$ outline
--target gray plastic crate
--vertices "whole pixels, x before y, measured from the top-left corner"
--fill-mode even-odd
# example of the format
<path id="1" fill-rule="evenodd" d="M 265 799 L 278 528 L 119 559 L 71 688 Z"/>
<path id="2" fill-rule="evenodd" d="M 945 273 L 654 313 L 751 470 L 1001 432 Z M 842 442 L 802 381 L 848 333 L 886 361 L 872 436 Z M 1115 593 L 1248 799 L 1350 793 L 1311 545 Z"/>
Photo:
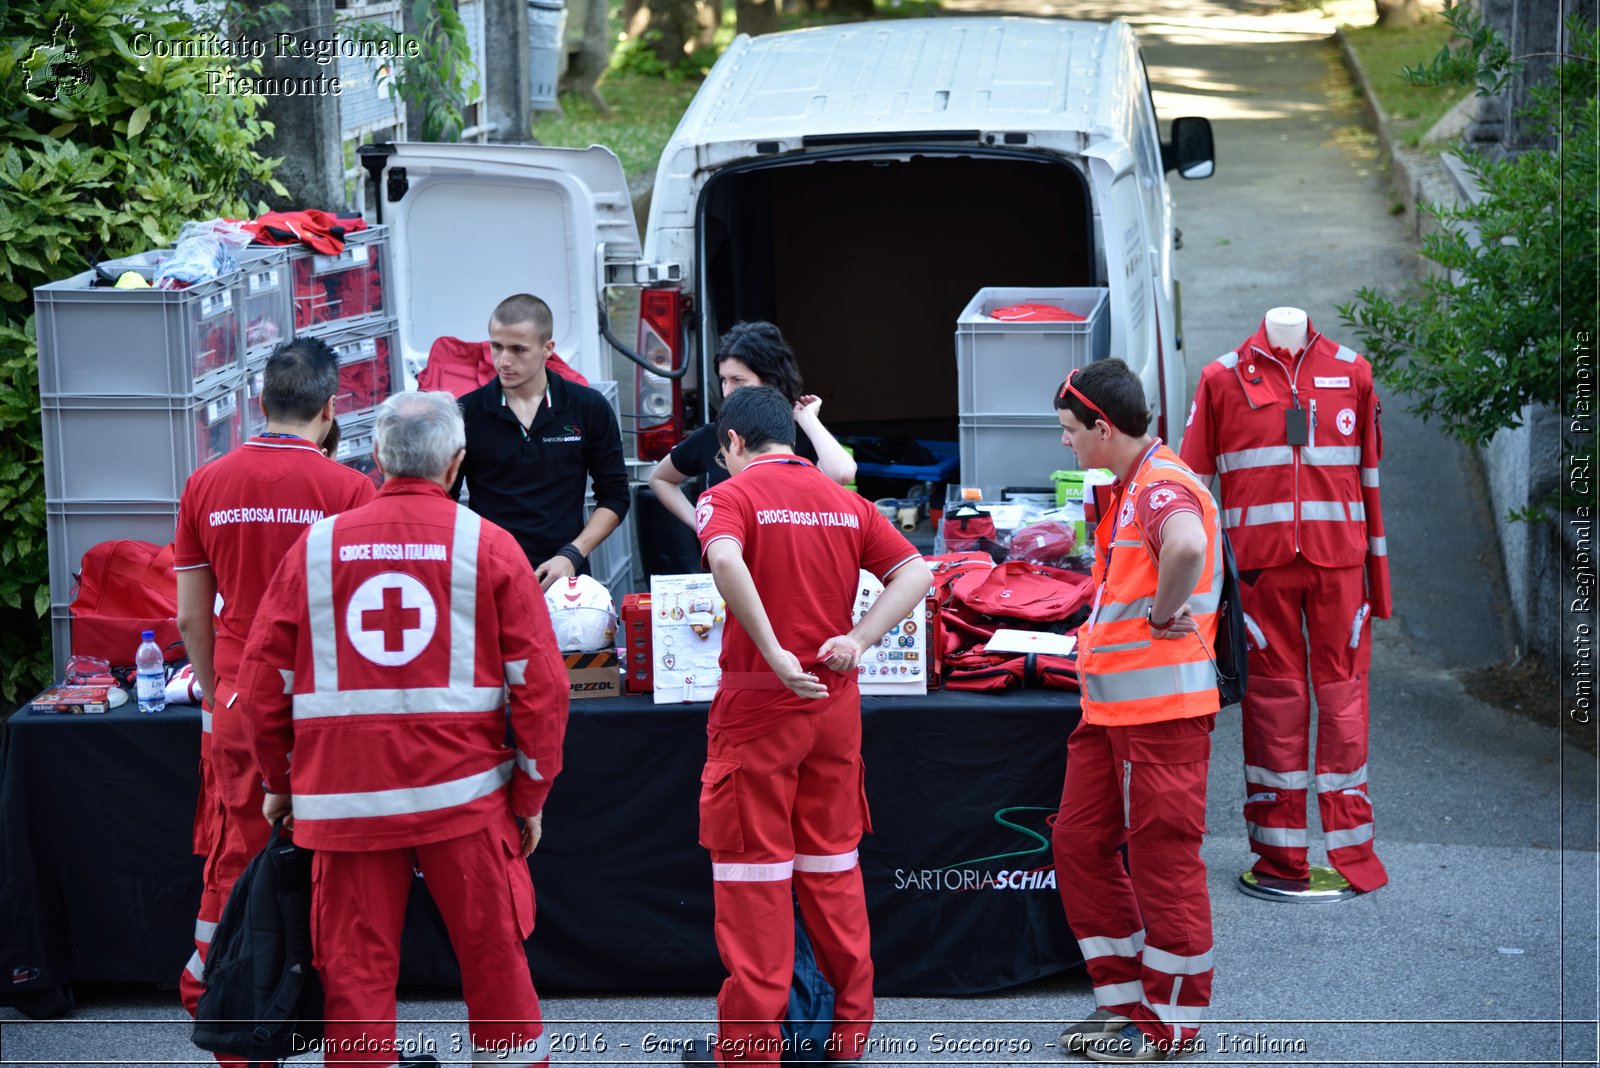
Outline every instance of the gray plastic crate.
<path id="1" fill-rule="evenodd" d="M 334 456 L 338 462 L 367 476 L 376 486 L 381 487 L 384 478 L 378 470 L 373 454 L 374 416 L 369 415 L 352 419 L 339 418 L 341 437 Z"/>
<path id="2" fill-rule="evenodd" d="M 348 328 L 354 321 L 394 314 L 394 305 L 390 289 L 392 278 L 388 230 L 382 224 L 346 236 L 344 249 L 338 254 L 317 253 L 298 245 L 288 250 L 291 281 L 292 324 L 296 332 L 323 335 L 330 331 Z"/>
<path id="3" fill-rule="evenodd" d="M 266 356 L 279 344 L 293 336 L 293 319 L 291 309 L 291 278 L 288 249 L 251 247 L 241 253 L 241 279 L 239 288 L 240 320 L 247 363 Z"/>
<path id="4" fill-rule="evenodd" d="M 84 553 L 104 541 L 128 539 L 164 545 L 174 540 L 178 504 L 176 499 L 165 502 L 126 502 L 46 503 L 50 592 L 53 604 L 68 605 L 74 599 L 77 576 Z"/>
<path id="5" fill-rule="evenodd" d="M 265 417 L 260 407 L 259 399 L 264 385 L 264 371 L 266 356 L 253 357 L 247 365 L 244 378 L 244 390 L 241 403 L 241 442 L 257 436 L 265 430 Z"/>
<path id="6" fill-rule="evenodd" d="M 1052 288 L 992 287 L 979 290 L 957 319 L 956 339 L 959 411 L 962 419 L 1003 415 L 1033 415 L 1049 411 L 1051 396 L 1070 370 L 1109 355 L 1110 323 L 1106 288 Z M 1084 322 L 1000 322 L 987 317 L 992 310 L 1020 304 L 1039 304 L 1059 308 L 1086 317 Z"/>
<path id="7" fill-rule="evenodd" d="M 401 382 L 400 343 L 396 319 L 375 319 L 343 324 L 345 328 L 318 335 L 339 353 L 340 383 L 336 399 L 335 415 L 341 419 L 371 415 L 377 406 L 392 393 Z"/>
<path id="8" fill-rule="evenodd" d="M 196 398 L 44 398 L 41 403 L 47 501 L 71 504 L 102 501 L 177 501 L 189 474 L 200 465 L 231 450 L 243 440 L 242 410 L 246 399 L 242 376 L 237 376 Z"/>
<path id="9" fill-rule="evenodd" d="M 1072 452 L 1061 444 L 1062 431 L 1057 416 L 1052 415 L 962 417 L 959 427 L 962 484 L 972 486 L 1051 486 L 1051 473 L 1073 464 Z"/>
<path id="10" fill-rule="evenodd" d="M 34 289 L 39 355 L 40 393 L 44 398 L 73 396 L 190 397 L 238 374 L 245 364 L 238 297 L 239 273 L 181 290 L 91 288 L 94 273 L 86 272 Z M 138 269 L 137 261 L 161 255 L 155 252 L 123 261 Z"/>

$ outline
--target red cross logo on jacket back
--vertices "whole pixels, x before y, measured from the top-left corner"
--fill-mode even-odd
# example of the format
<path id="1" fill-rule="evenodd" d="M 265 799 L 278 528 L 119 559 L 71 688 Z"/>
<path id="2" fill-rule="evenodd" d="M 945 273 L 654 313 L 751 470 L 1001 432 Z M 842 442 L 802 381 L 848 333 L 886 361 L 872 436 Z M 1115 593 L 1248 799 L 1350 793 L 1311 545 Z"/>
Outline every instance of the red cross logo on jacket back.
<path id="1" fill-rule="evenodd" d="M 438 612 L 433 596 L 421 582 L 412 576 L 401 572 L 386 572 L 367 579 L 352 594 L 345 615 L 346 633 L 353 648 L 369 661 L 386 666 L 402 665 L 414 659 L 428 646 L 436 630 Z"/>
<path id="2" fill-rule="evenodd" d="M 382 608 L 377 610 L 364 610 L 361 614 L 362 627 L 364 631 L 377 630 L 383 632 L 383 645 L 385 652 L 398 652 L 404 648 L 404 631 L 421 627 L 421 609 L 402 607 L 401 590 L 396 586 L 389 586 L 382 589 Z"/>

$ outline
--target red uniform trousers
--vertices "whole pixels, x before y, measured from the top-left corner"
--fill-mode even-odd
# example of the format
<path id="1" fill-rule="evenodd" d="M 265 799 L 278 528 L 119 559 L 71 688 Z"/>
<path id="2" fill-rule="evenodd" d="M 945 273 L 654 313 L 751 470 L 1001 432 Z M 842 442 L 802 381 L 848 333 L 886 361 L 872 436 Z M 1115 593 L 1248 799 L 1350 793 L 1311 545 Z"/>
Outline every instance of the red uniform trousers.
<path id="1" fill-rule="evenodd" d="M 527 863 L 519 854 L 519 834 L 508 810 L 505 817 L 472 834 L 414 847 L 362 852 L 317 850 L 313 864 L 312 934 L 314 961 L 325 992 L 324 1062 L 330 1064 L 366 1061 L 388 1065 L 396 1060 L 396 999 L 402 930 L 414 869 L 419 868 L 444 921 L 460 968 L 474 1050 L 497 1054 L 496 1065 L 517 1066 L 549 1063 L 539 1003 L 532 983 L 523 943 L 534 927 L 534 894 Z"/>
<path id="2" fill-rule="evenodd" d="M 796 898 L 821 971 L 835 989 L 835 1023 L 825 1056 L 848 1060 L 863 1052 L 874 1014 L 868 920 L 857 849 L 862 833 L 870 830 L 860 751 L 861 724 L 858 691 L 854 687 L 816 703 L 820 710 L 797 714 L 771 732 L 735 745 L 719 732 L 710 737 L 700 804 L 700 842 L 712 853 L 716 941 L 729 975 L 718 996 L 720 1061 L 779 1061 L 781 1052 L 779 1024 L 786 1014 L 794 970 L 794 902 Z"/>
<path id="3" fill-rule="evenodd" d="M 1132 1019 L 1151 1040 L 1165 1045 L 1195 1038 L 1210 998 L 1213 973 L 1211 911 L 1200 847 L 1205 828 L 1206 788 L 1214 714 L 1148 724 L 1108 728 L 1081 721 L 1069 739 L 1065 786 L 1052 834 L 1053 853 L 1068 921 L 1082 950 L 1095 992 L 1096 1004 Z M 1127 844 L 1126 868 L 1118 849 Z"/>
<path id="4" fill-rule="evenodd" d="M 1242 703 L 1246 791 L 1244 814 L 1258 876 L 1298 881 L 1308 877 L 1306 792 L 1313 781 L 1309 759 L 1311 691 L 1315 693 L 1318 712 L 1315 775 L 1321 821 L 1330 862 L 1358 891 L 1371 891 L 1387 882 L 1387 874 L 1373 847 L 1374 820 L 1368 789 L 1369 672 L 1371 649 L 1363 567 L 1316 567 L 1298 555 L 1292 563 L 1263 569 L 1241 587 L 1241 603 L 1250 624 L 1249 683 Z M 1306 632 L 1309 636 L 1310 688 L 1306 677 L 1307 649 Z"/>
<path id="5" fill-rule="evenodd" d="M 205 803 L 207 789 L 211 793 L 210 847 L 203 873 L 202 894 L 195 929 L 195 950 L 179 979 L 180 997 L 189 1014 L 194 1015 L 203 986 L 204 966 L 211 939 L 233 886 L 248 864 L 267 845 L 271 828 L 262 814 L 264 792 L 250 747 L 247 724 L 235 701 L 230 708 L 234 693 L 233 685 L 218 677 L 216 688 L 221 701 L 209 714 L 213 730 L 202 735 L 203 753 L 209 741 L 209 756 L 202 759 L 203 774 L 201 804 Z M 244 1064 L 241 1058 L 219 1053 L 214 1055 L 220 1064 Z"/>

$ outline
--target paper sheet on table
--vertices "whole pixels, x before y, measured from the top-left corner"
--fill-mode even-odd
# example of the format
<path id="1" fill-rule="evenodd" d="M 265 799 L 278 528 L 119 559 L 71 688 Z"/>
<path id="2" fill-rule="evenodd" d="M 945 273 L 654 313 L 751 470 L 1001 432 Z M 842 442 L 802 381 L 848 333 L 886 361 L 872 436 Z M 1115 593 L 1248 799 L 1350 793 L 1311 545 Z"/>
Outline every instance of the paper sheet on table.
<path id="1" fill-rule="evenodd" d="M 986 644 L 986 649 L 991 652 L 1039 653 L 1063 656 L 1071 654 L 1075 648 L 1075 636 L 1025 630 L 998 628 Z"/>

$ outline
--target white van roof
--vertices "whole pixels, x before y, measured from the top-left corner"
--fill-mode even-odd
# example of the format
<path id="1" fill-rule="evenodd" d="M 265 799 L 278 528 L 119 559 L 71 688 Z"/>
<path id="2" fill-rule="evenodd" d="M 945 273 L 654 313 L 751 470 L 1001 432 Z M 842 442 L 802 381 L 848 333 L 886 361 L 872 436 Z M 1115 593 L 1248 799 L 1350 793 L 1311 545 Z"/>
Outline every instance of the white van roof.
<path id="1" fill-rule="evenodd" d="M 784 141 L 805 137 L 913 131 L 1030 131 L 1041 135 L 1079 133 L 1090 139 L 1123 136 L 1118 110 L 1137 85 L 1129 60 L 1136 55 L 1133 32 L 1126 23 L 1002 17 L 950 17 L 930 19 L 892 19 L 737 38 L 713 69 L 672 137 L 672 148 L 756 141 Z"/>

